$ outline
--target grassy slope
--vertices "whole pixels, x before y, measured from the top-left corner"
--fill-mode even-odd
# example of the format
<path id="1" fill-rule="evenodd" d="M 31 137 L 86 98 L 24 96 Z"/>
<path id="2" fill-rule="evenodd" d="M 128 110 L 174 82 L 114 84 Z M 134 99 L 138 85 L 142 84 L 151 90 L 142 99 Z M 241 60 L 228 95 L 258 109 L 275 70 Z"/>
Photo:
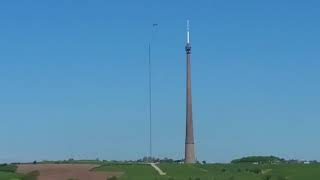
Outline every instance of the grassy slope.
<path id="1" fill-rule="evenodd" d="M 167 164 L 159 164 L 160 168 L 166 172 L 167 172 L 168 176 L 175 178 L 173 179 L 182 180 L 186 180 L 190 178 L 194 179 L 199 178 L 202 180 L 213 180 L 211 179 L 220 180 L 230 179 L 241 180 L 261 180 L 261 177 L 253 173 L 242 171 L 238 172 L 238 168 L 228 165 L 187 165 Z"/>
<path id="2" fill-rule="evenodd" d="M 278 175 L 282 177 L 284 177 L 290 180 L 311 180 L 320 179 L 320 165 L 318 164 L 307 165 L 299 164 L 293 164 L 291 165 L 275 165 L 263 166 L 266 168 L 272 169 L 272 171 L 268 174 Z"/>
<path id="3" fill-rule="evenodd" d="M 17 180 L 21 179 L 21 176 L 18 175 L 14 173 L 8 172 L 0 172 L 0 180 Z"/>
<path id="4" fill-rule="evenodd" d="M 213 180 L 211 179 L 220 180 L 227 180 L 231 179 L 240 180 L 261 180 L 262 175 L 261 177 L 253 173 L 247 172 L 243 172 L 231 171 L 230 166 L 224 173 L 222 169 L 227 169 L 223 166 L 219 165 L 205 165 L 207 166 L 199 165 L 189 165 L 167 164 L 160 164 L 159 167 L 168 174 L 165 176 L 159 176 L 155 170 L 149 165 L 135 164 L 108 164 L 95 169 L 97 171 L 121 172 L 125 172 L 121 179 L 128 180 L 167 180 L 170 178 L 174 178 L 174 180 L 187 180 L 190 178 L 194 179 L 199 178 L 202 180 Z"/>
<path id="5" fill-rule="evenodd" d="M 16 167 L 17 166 L 9 165 L 0 165 L 0 180 L 8 180 L 19 179 L 20 175 L 19 177 L 16 173 L 15 175 Z"/>
<path id="6" fill-rule="evenodd" d="M 151 180 L 156 178 L 160 178 L 160 177 L 157 173 L 150 165 L 138 164 L 107 164 L 94 169 L 97 171 L 119 172 L 123 172 L 124 174 L 121 178 L 121 179 L 138 180 Z"/>
<path id="7" fill-rule="evenodd" d="M 261 165 L 239 164 L 219 164 L 197 165 L 189 165 L 167 164 L 160 164 L 159 167 L 168 174 L 165 176 L 160 176 L 148 165 L 144 165 L 138 164 L 132 165 L 124 164 L 120 165 L 114 164 L 110 164 L 108 165 L 104 165 L 96 169 L 98 171 L 121 172 L 125 173 L 121 179 L 128 180 L 167 180 L 170 178 L 174 178 L 174 180 L 189 180 L 189 178 L 195 179 L 199 178 L 203 180 L 263 180 L 267 176 L 273 177 L 269 180 L 311 180 L 320 179 L 320 165 Z M 253 171 L 257 169 L 261 171 L 257 173 Z"/>
<path id="8" fill-rule="evenodd" d="M 20 174 L 17 174 L 16 171 L 17 167 L 14 165 L 0 165 L 0 180 L 35 180 L 38 175 L 39 175 L 38 172 L 34 171 L 24 175 Z"/>

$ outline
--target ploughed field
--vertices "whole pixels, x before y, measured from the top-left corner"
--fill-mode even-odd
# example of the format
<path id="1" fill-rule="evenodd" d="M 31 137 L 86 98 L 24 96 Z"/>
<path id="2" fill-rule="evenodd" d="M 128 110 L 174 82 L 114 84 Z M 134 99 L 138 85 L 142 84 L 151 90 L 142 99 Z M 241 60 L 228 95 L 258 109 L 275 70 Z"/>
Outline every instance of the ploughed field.
<path id="1" fill-rule="evenodd" d="M 119 176 L 122 174 L 119 172 L 103 172 L 91 171 L 100 165 L 88 164 L 22 164 L 15 166 L 12 165 L 0 166 L 0 180 L 105 180 L 108 178 L 115 176 Z"/>
<path id="2" fill-rule="evenodd" d="M 17 171 L 17 172 L 21 174 L 25 174 L 33 172 L 38 172 L 37 180 L 71 180 L 69 179 L 76 180 L 105 180 L 109 177 L 122 175 L 120 174 L 122 173 L 114 172 L 101 172 L 93 171 L 91 170 L 95 168 L 100 165 L 88 164 L 38 164 L 32 165 L 34 164 L 29 164 L 27 165 L 19 165 Z"/>

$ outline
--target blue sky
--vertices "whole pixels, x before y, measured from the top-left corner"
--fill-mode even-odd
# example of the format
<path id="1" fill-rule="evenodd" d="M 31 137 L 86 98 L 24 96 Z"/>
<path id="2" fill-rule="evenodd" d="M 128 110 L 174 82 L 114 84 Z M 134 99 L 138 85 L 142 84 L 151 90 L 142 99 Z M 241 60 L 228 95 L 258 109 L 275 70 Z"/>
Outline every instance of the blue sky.
<path id="1" fill-rule="evenodd" d="M 319 83 L 320 51 L 320 2 L 313 0 L 306 1 L 284 0 L 257 1 L 253 0 L 232 1 L 218 0 L 182 1 L 105 1 L 33 1 L 0 1 L 0 124 L 0 161 L 23 161 L 67 158 L 136 159 L 148 154 L 148 112 L 147 45 L 150 40 L 152 23 L 159 24 L 152 42 L 153 72 L 153 90 L 154 154 L 159 157 L 182 158 L 184 149 L 185 111 L 185 31 L 186 18 L 191 20 L 192 64 L 192 72 L 196 150 L 198 159 L 213 162 L 226 162 L 232 159 L 247 155 L 274 155 L 286 158 L 309 159 L 320 159 L 319 129 L 320 125 L 320 87 Z"/>

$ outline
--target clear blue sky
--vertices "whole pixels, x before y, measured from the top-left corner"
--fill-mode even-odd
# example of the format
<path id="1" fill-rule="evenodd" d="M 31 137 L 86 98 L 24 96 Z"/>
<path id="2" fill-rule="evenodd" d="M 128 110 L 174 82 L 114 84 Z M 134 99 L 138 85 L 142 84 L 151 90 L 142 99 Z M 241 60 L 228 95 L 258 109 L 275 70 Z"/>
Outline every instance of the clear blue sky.
<path id="1" fill-rule="evenodd" d="M 201 160 L 205 159 L 212 162 L 226 162 L 232 159 L 247 155 L 277 155 L 285 158 L 312 159 L 320 160 L 320 110 L 320 85 L 319 81 L 320 54 L 320 1 L 275 0 L 263 1 L 251 0 L 155 1 L 144 0 L 140 1 L 39 1 L 0 1 L 0 143 L 0 161 L 24 161 L 36 159 L 95 158 L 108 159 L 136 159 L 148 154 L 148 112 L 147 45 L 151 35 L 151 27 L 154 22 L 159 24 L 153 43 L 153 65 L 154 75 L 153 82 L 154 154 L 159 157 L 182 158 L 184 149 L 185 119 L 185 55 L 184 48 L 186 18 L 191 20 L 192 68 L 195 133 L 197 157 Z"/>

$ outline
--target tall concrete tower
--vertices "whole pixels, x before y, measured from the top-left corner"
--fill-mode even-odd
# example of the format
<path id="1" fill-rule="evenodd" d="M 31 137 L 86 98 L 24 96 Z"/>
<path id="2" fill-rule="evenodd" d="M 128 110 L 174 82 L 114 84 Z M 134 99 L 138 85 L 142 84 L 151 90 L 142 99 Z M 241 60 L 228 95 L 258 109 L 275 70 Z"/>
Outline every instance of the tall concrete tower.
<path id="1" fill-rule="evenodd" d="M 189 21 L 187 21 L 187 40 L 185 48 L 186 53 L 187 73 L 187 82 L 186 101 L 186 130 L 185 149 L 185 163 L 189 163 L 188 164 L 197 162 L 196 161 L 195 156 L 195 149 L 194 140 L 193 127 L 192 108 L 192 103 L 191 84 L 191 63 L 190 65 L 191 51 L 190 37 L 189 28 Z"/>

